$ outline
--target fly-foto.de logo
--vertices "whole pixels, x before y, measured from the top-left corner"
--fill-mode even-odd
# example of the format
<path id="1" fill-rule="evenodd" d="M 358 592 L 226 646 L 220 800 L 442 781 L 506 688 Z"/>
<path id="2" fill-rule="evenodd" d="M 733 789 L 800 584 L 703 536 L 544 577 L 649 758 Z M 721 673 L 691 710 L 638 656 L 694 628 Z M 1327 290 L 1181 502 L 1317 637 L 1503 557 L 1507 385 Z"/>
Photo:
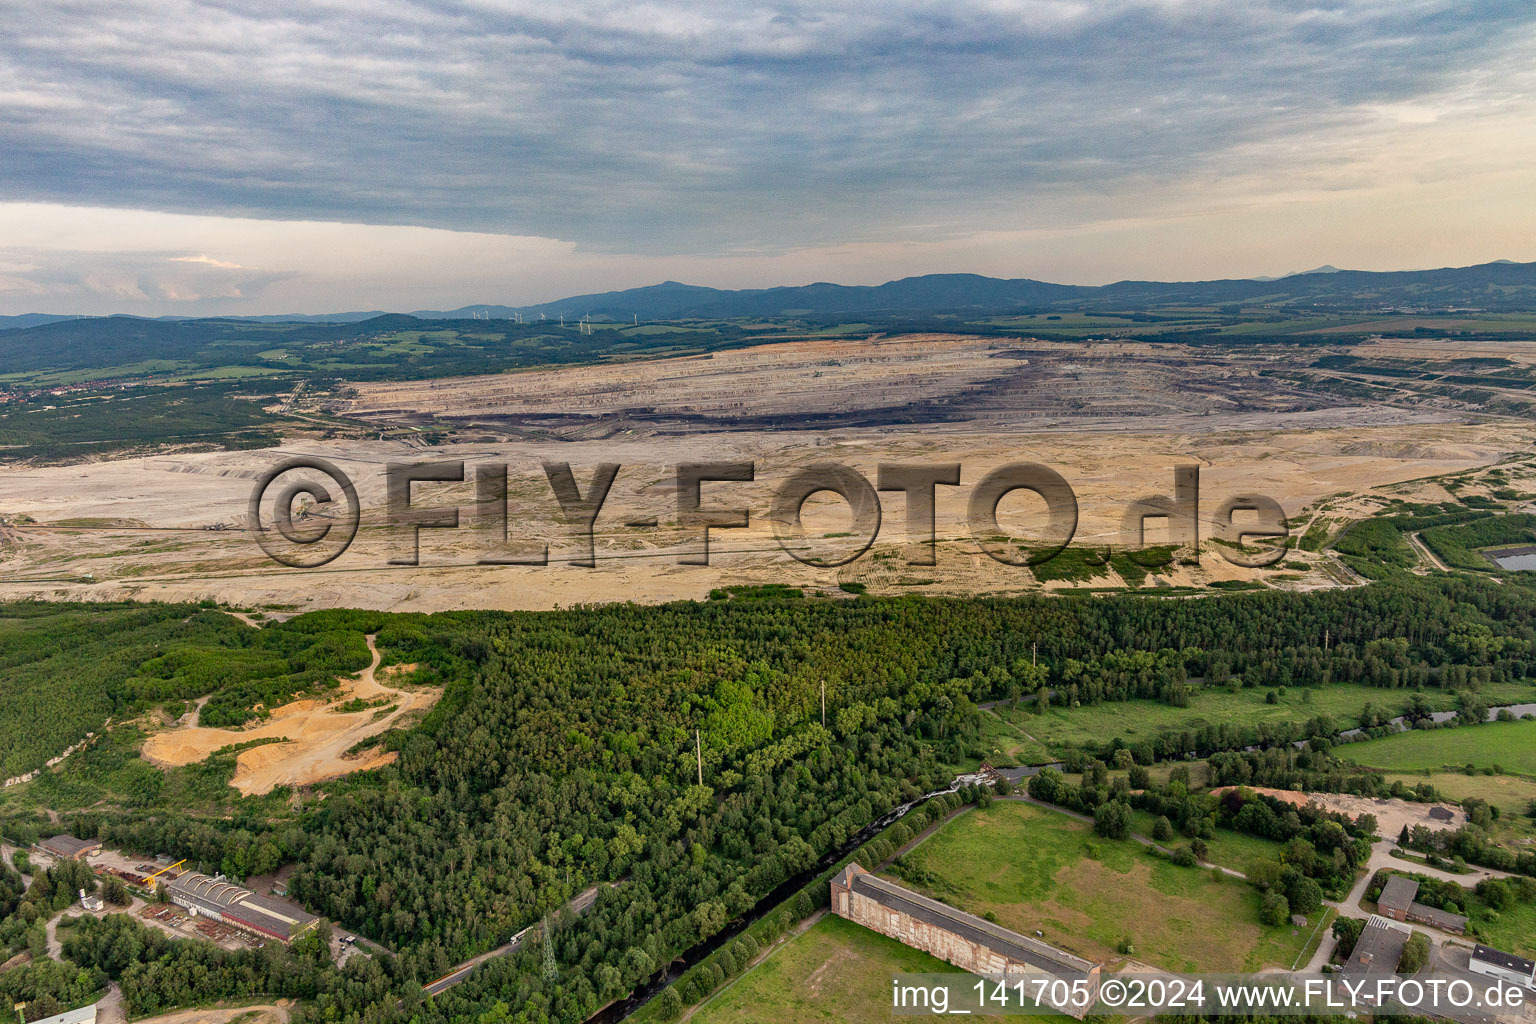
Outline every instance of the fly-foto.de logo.
<path id="1" fill-rule="evenodd" d="M 1079 503 L 1070 482 L 1047 465 L 1020 461 L 995 467 L 968 485 L 960 463 L 880 462 L 873 478 L 839 462 L 819 462 L 799 468 L 774 481 L 768 515 L 778 547 L 802 564 L 818 567 L 844 566 L 866 554 L 879 538 L 887 501 L 905 508 L 906 564 L 933 567 L 938 558 L 937 510 L 962 511 L 966 529 L 977 548 L 1002 566 L 1040 566 L 1066 551 L 1078 531 Z M 391 462 L 384 466 L 383 521 L 390 565 L 420 565 L 421 530 L 473 529 L 479 548 L 474 564 L 540 566 L 551 564 L 548 542 L 514 538 L 508 498 L 508 463 L 477 463 L 468 474 L 463 460 Z M 1284 510 L 1276 500 L 1258 493 L 1227 494 L 1207 516 L 1202 516 L 1199 466 L 1174 467 L 1171 493 L 1143 495 L 1126 502 L 1115 545 L 1097 545 L 1105 559 L 1113 549 L 1148 569 L 1168 564 L 1176 550 L 1185 561 L 1197 558 L 1204 523 L 1222 558 L 1242 567 L 1264 567 L 1282 559 L 1289 530 Z M 259 478 L 250 496 L 248 524 L 257 542 L 273 560 L 298 569 L 322 566 L 340 556 L 357 537 L 362 515 L 356 487 L 346 473 L 324 458 L 298 457 L 276 464 Z M 754 461 L 677 463 L 673 472 L 678 565 L 709 566 L 712 536 L 721 531 L 746 529 L 753 516 L 733 489 L 759 480 Z M 542 462 L 542 473 L 577 553 L 563 562 L 591 569 L 599 562 L 594 533 L 623 465 L 603 462 L 579 473 L 566 462 Z M 837 496 L 851 512 L 852 527 L 829 542 L 829 535 L 811 536 L 802 523 L 807 500 L 824 493 Z M 1010 536 L 998 523 L 1002 499 L 1022 490 L 1044 503 L 1043 526 L 1026 537 Z M 473 484 L 474 500 L 468 507 L 442 500 L 444 486 Z M 625 520 L 627 528 L 660 529 L 658 516 Z M 1159 545 L 1148 546 L 1148 525 L 1156 519 L 1166 526 Z"/>

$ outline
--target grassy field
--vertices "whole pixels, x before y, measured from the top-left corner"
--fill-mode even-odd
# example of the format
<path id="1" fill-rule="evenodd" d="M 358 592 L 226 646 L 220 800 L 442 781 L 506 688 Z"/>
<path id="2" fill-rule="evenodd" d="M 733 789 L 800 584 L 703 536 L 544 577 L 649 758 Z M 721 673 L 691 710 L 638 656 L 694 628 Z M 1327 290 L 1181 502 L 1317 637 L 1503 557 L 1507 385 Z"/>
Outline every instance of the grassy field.
<path id="1" fill-rule="evenodd" d="M 1367 765 L 1396 771 L 1433 770 L 1448 766 L 1474 765 L 1479 768 L 1498 766 L 1507 771 L 1536 776 L 1536 721 L 1493 722 L 1473 727 L 1420 731 L 1342 746 L 1336 751 L 1340 756 Z"/>
<path id="2" fill-rule="evenodd" d="M 1004 711 L 1001 715 L 989 711 L 982 713 L 982 742 L 988 752 L 989 758 L 996 764 L 1040 764 L 1052 760 L 1049 749 L 1030 734 L 1022 723 L 1023 717 Z"/>
<path id="3" fill-rule="evenodd" d="M 1207 841 L 1208 849 L 1206 860 L 1210 863 L 1246 872 L 1252 864 L 1262 861 L 1280 861 L 1282 845 L 1265 839 L 1225 829 L 1217 829 L 1215 835 Z M 1147 811 L 1135 810 L 1132 819 L 1132 829 L 1136 834 L 1152 838 L 1156 816 Z M 1159 844 L 1172 849 L 1189 844 L 1188 838 L 1176 832 L 1174 837 Z"/>
<path id="4" fill-rule="evenodd" d="M 963 973 L 959 969 L 849 921 L 828 914 L 805 932 L 787 942 L 756 967 L 702 1005 L 690 1020 L 698 1024 L 743 1024 L 770 1021 L 780 1024 L 806 1024 L 829 1021 L 845 1024 L 872 1024 L 891 1020 L 891 978 L 898 973 Z M 1011 1019 L 1032 1020 L 1021 1015 Z"/>
<path id="5" fill-rule="evenodd" d="M 1305 688 L 1290 688 L 1272 704 L 1266 702 L 1267 689 L 1255 687 L 1234 692 L 1214 687 L 1201 690 L 1184 709 L 1148 699 L 1071 708 L 1051 708 L 1043 715 L 1024 710 L 1033 707 L 1026 699 L 1023 709 L 999 708 L 997 713 L 1022 736 L 1025 732 L 1051 753 L 1070 747 L 1099 744 L 1118 735 L 1132 742 L 1171 729 L 1197 728 L 1215 723 L 1303 722 L 1320 715 L 1332 716 L 1342 729 L 1357 725 L 1360 712 L 1368 703 L 1395 715 L 1407 709 L 1413 692 L 1340 683 L 1312 689 L 1309 702 Z M 1526 684 L 1495 684 L 1484 689 L 1483 696 L 1493 704 L 1532 699 L 1536 691 Z M 1436 710 L 1454 708 L 1453 694 L 1430 690 L 1423 694 Z M 1035 749 L 1019 739 L 1021 752 Z"/>
<path id="6" fill-rule="evenodd" d="M 1087 826 L 1061 814 L 1019 802 L 998 801 L 989 808 L 960 816 L 912 853 L 911 860 L 929 881 L 928 893 L 977 914 L 994 913 L 999 924 L 1030 935 L 1040 929 L 1047 942 L 1113 966 L 1124 960 L 1116 947 L 1129 937 L 1137 959 L 1168 969 L 1192 972 L 1252 971 L 1265 966 L 1290 967 L 1309 938 L 1310 929 L 1267 928 L 1258 923 L 1259 893 L 1236 879 L 1217 880 L 1208 869 L 1177 867 L 1132 842 L 1099 839 Z"/>
<path id="7" fill-rule="evenodd" d="M 1498 913 L 1495 920 L 1490 912 L 1478 915 L 1474 920 L 1480 941 L 1499 949 L 1517 953 L 1528 958 L 1536 956 L 1536 904 L 1528 903 L 1514 904 Z"/>

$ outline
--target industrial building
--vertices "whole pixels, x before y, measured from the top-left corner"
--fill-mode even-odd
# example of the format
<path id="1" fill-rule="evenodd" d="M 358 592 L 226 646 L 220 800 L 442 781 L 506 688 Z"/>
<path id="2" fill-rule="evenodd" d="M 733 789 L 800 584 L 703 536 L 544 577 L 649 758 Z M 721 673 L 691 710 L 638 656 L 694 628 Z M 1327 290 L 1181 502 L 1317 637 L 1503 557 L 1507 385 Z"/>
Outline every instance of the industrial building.
<path id="1" fill-rule="evenodd" d="M 38 1020 L 33 1024 L 96 1024 L 98 1005 L 94 1003 L 90 1005 Z"/>
<path id="2" fill-rule="evenodd" d="M 1378 912 L 1383 916 L 1396 921 L 1426 924 L 1439 929 L 1459 934 L 1464 934 L 1468 921 L 1465 916 L 1451 913 L 1414 901 L 1420 885 L 1419 881 L 1400 875 L 1391 875 L 1385 884 L 1378 900 Z"/>
<path id="3" fill-rule="evenodd" d="M 1536 990 L 1536 962 L 1477 943 L 1469 961 L 1469 969 L 1476 973 Z"/>
<path id="4" fill-rule="evenodd" d="M 833 913 L 975 974 L 1042 976 L 1087 984 L 1088 1006 L 1052 1005 L 1067 1014 L 1081 1019 L 1096 999 L 1101 965 L 1014 932 L 911 891 L 872 874 L 854 862 L 831 881 L 831 905 Z M 1052 985 L 1045 994 L 1054 994 Z"/>
<path id="5" fill-rule="evenodd" d="M 1353 977 L 1380 975 L 1390 975 L 1396 971 L 1413 930 L 1379 915 L 1371 915 L 1363 927 L 1348 961 L 1343 965 L 1342 974 Z"/>
<path id="6" fill-rule="evenodd" d="M 188 872 L 161 884 L 170 901 L 197 916 L 208 917 L 256 934 L 288 942 L 316 924 L 318 918 L 294 907 L 256 894 L 220 877 L 216 878 L 195 872 Z"/>
<path id="7" fill-rule="evenodd" d="M 100 840 L 83 840 L 67 834 L 62 834 L 40 842 L 39 849 L 48 854 L 61 859 L 81 859 L 100 850 L 102 845 Z"/>

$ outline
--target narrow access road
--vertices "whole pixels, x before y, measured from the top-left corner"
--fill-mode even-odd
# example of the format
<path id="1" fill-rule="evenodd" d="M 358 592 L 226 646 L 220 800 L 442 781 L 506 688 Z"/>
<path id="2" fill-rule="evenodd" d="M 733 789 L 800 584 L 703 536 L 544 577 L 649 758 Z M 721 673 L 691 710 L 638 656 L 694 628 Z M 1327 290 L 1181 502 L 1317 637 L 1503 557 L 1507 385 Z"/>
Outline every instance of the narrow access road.
<path id="1" fill-rule="evenodd" d="M 6 866 L 11 868 L 13 855 L 21 849 L 6 842 L 0 841 L 0 857 L 3 857 Z M 18 872 L 22 878 L 24 889 L 30 887 L 32 883 L 32 875 L 28 873 L 22 873 Z"/>
<path id="2" fill-rule="evenodd" d="M 1435 555 L 1421 539 L 1419 532 L 1413 532 L 1406 535 L 1409 544 L 1421 561 L 1426 562 L 1434 568 L 1444 572 L 1450 572 L 1449 568 Z"/>

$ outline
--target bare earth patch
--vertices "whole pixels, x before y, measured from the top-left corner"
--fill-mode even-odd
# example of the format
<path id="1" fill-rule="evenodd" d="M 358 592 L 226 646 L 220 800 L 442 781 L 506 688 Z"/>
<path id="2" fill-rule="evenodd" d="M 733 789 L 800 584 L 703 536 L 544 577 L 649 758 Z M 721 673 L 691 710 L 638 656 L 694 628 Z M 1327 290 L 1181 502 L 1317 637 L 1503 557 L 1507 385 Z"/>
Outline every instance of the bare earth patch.
<path id="1" fill-rule="evenodd" d="M 1459 827 L 1466 819 L 1464 812 L 1456 805 L 1411 802 L 1392 798 L 1373 798 L 1344 794 L 1322 793 L 1307 793 L 1258 787 L 1247 787 L 1254 791 L 1301 807 L 1310 802 L 1316 802 L 1328 810 L 1343 813 L 1354 819 L 1363 814 L 1371 814 L 1377 819 L 1379 836 L 1393 838 L 1406 826 L 1422 825 L 1437 830 Z M 1449 820 L 1432 818 L 1430 811 L 1437 808 L 1450 813 Z"/>
<path id="2" fill-rule="evenodd" d="M 399 531 L 387 527 L 385 464 L 429 457 L 414 440 L 289 439 L 279 449 L 153 455 L 78 465 L 0 468 L 0 515 L 15 525 L 0 527 L 0 599 L 204 600 L 284 615 L 331 606 L 426 612 L 463 608 L 546 609 L 590 601 L 704 599 L 713 588 L 778 583 L 837 593 L 839 584 L 857 584 L 876 594 L 1011 594 L 1136 583 L 1144 587 L 1259 581 L 1285 590 L 1330 587 L 1352 582 L 1325 553 L 1292 551 L 1283 573 L 1241 568 L 1222 559 L 1208 524 L 1222 499 L 1257 492 L 1279 501 L 1300 534 L 1313 525 L 1325 536 L 1397 499 L 1441 501 L 1451 497 L 1433 478 L 1529 456 L 1536 434 L 1531 417 L 1489 414 L 1439 397 L 1367 389 L 1359 399 L 1289 383 L 1272 371 L 1310 369 L 1328 350 L 1230 352 L 1164 345 L 913 335 L 766 345 L 703 356 L 452 379 L 358 384 L 339 411 L 394 427 L 432 422 L 461 431 L 453 441 L 430 449 L 431 462 L 463 461 L 465 481 L 422 487 L 423 506 L 461 509 L 461 529 L 423 531 L 420 565 L 399 565 Z M 1124 581 L 1108 569 L 1091 578 L 1056 581 L 982 554 L 965 518 L 969 492 L 989 471 L 1016 461 L 1040 462 L 1062 473 L 1078 497 L 1077 545 L 1117 545 L 1128 502 L 1171 491 L 1174 465 L 1200 465 L 1204 550 L 1198 567 L 1175 566 L 1143 581 Z M 904 498 L 886 493 L 879 537 L 866 555 L 838 568 L 803 566 L 779 548 L 771 515 L 774 488 L 801 469 L 828 460 L 850 466 L 874 482 L 881 462 L 961 463 L 962 485 L 937 489 L 937 565 L 909 566 Z M 361 527 L 350 549 L 319 570 L 289 568 L 266 557 L 245 529 L 253 483 L 265 472 L 294 455 L 330 459 L 354 482 L 361 507 Z M 695 565 L 700 532 L 679 525 L 676 471 L 681 462 L 754 462 L 755 480 L 704 485 L 705 507 L 748 509 L 749 527 L 715 532 L 708 566 Z M 540 464 L 568 461 L 584 489 L 598 463 L 622 464 L 595 527 L 595 569 L 572 566 L 588 549 L 562 516 Z M 499 528 L 478 529 L 476 472 L 505 464 L 508 476 L 507 540 L 549 547 L 548 566 L 497 564 L 505 545 Z M 822 491 L 805 505 L 805 532 L 835 561 L 858 550 L 846 501 Z M 1042 536 L 1044 504 L 1018 491 L 999 506 L 1000 532 L 1024 541 Z M 1515 490 L 1536 490 L 1536 466 L 1508 469 Z M 1411 356 L 1420 343 L 1403 342 L 1377 355 Z"/>
<path id="3" fill-rule="evenodd" d="M 275 709 L 267 720 L 250 729 L 225 729 L 185 726 L 151 736 L 142 747 L 143 757 L 160 766 L 181 766 L 202 761 L 219 749 L 257 739 L 278 738 L 284 742 L 265 744 L 239 753 L 232 783 L 243 795 L 262 795 L 279 785 L 304 786 L 393 763 L 396 753 L 375 751 L 348 758 L 346 752 L 364 740 L 389 730 L 406 714 L 428 710 L 442 694 L 440 689 L 416 688 L 401 691 L 380 684 L 375 677 L 381 659 L 372 636 L 366 638 L 374 661 L 357 679 L 343 679 L 334 701 L 299 700 Z M 378 706 L 351 713 L 336 713 L 333 704 L 358 698 L 369 700 L 387 696 L 395 705 L 393 712 L 377 717 Z"/>
<path id="4" fill-rule="evenodd" d="M 285 999 L 275 1004 L 260 1004 L 229 1007 L 208 1007 L 174 1012 L 163 1016 L 144 1019 L 140 1024 L 234 1024 L 237 1020 L 244 1024 L 285 1024 L 289 1018 L 289 1008 Z"/>

